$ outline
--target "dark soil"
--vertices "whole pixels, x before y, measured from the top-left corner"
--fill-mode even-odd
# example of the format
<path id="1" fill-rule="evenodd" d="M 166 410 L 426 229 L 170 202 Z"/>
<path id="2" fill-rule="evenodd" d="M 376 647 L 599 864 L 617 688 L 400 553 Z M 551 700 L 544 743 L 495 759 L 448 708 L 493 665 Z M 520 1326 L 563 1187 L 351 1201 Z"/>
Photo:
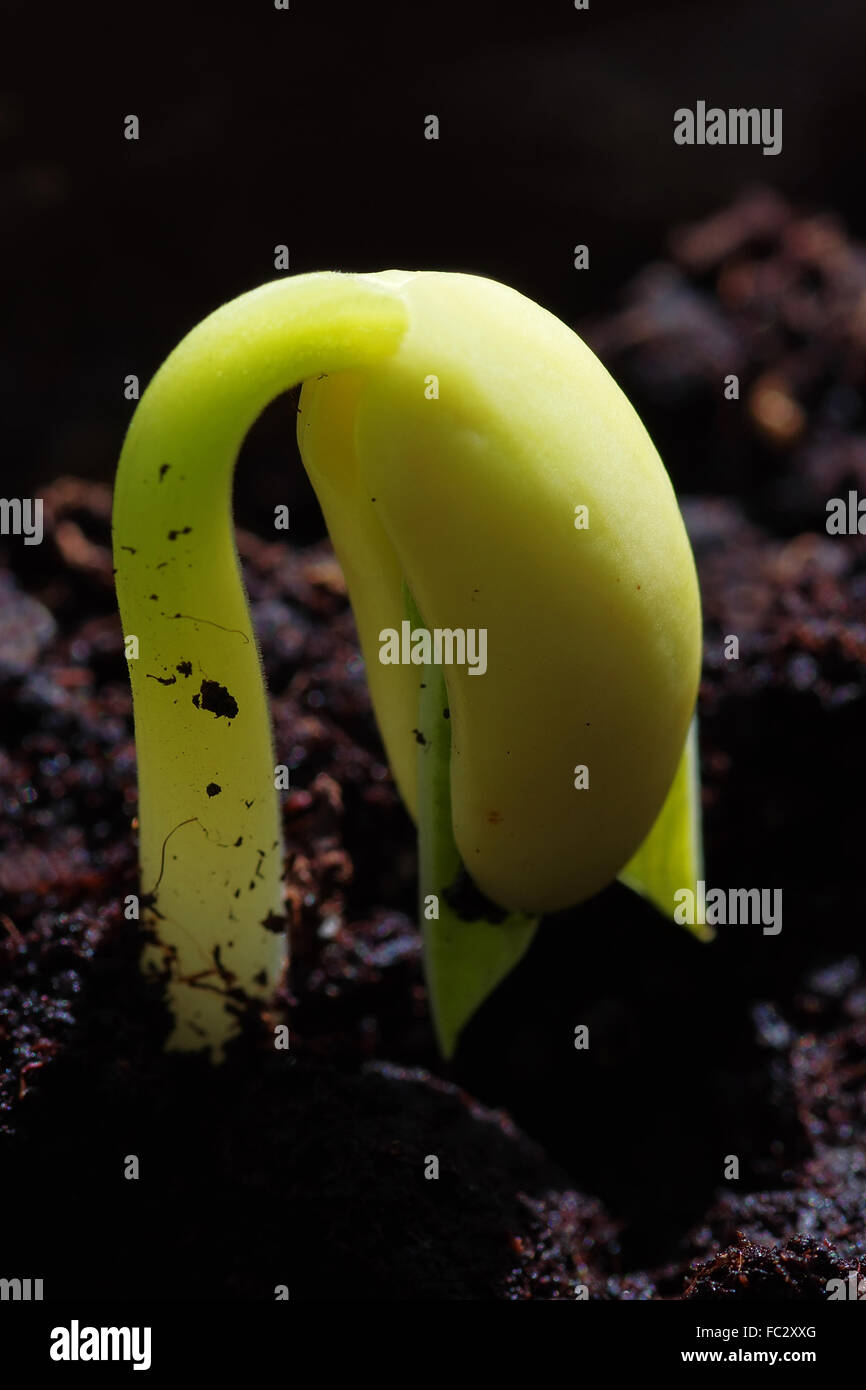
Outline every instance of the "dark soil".
<path id="1" fill-rule="evenodd" d="M 757 200 L 677 239 L 674 258 L 631 289 L 624 310 L 590 333 L 655 434 L 681 491 L 705 596 L 705 670 L 700 703 L 708 885 L 782 888 L 785 924 L 777 937 L 752 926 L 727 926 L 705 947 L 619 886 L 544 924 L 525 960 L 470 1023 L 452 1068 L 438 1059 L 427 1014 L 414 913 L 415 839 L 381 754 L 340 572 L 326 543 L 299 550 L 242 533 L 239 542 L 271 692 L 278 753 L 297 789 L 284 794 L 292 968 L 292 1051 L 276 1054 L 250 1033 L 233 1044 L 224 1067 L 161 1052 L 169 1019 L 137 971 L 138 928 L 122 916 L 123 895 L 135 892 L 135 763 L 129 689 L 112 587 L 108 490 L 66 479 L 46 490 L 43 546 L 8 545 L 0 580 L 0 1084 L 5 1267 L 44 1276 L 47 1295 L 270 1298 L 281 1283 L 297 1298 L 573 1298 L 579 1284 L 594 1298 L 822 1298 L 826 1280 L 859 1269 L 866 1231 L 866 982 L 860 962 L 866 666 L 866 538 L 826 535 L 825 500 L 863 482 L 865 257 L 825 220 L 798 220 L 772 199 Z M 723 400 L 727 371 L 740 371 L 741 402 Z M 590 1049 L 573 1048 L 577 1024 L 590 1026 Z M 739 635 L 739 660 L 724 659 L 724 637 Z M 128 1154 L 140 1159 L 139 1181 L 123 1178 Z M 725 1180 L 728 1156 L 739 1159 L 739 1178 Z"/>

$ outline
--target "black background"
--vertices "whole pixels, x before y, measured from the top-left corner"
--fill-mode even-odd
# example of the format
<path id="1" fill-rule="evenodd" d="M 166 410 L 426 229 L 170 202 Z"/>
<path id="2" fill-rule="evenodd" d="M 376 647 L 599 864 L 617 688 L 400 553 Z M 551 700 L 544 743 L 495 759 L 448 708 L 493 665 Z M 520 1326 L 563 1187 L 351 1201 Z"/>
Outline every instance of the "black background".
<path id="1" fill-rule="evenodd" d="M 123 399 L 123 377 L 133 371 L 145 382 L 181 336 L 216 305 L 274 276 L 273 247 L 288 244 L 291 270 L 401 268 L 463 269 L 505 280 L 572 323 L 610 306 L 627 275 L 663 250 L 669 228 L 711 212 L 748 184 L 768 182 L 806 206 L 837 211 L 855 235 L 866 233 L 866 191 L 862 174 L 862 77 L 866 40 L 866 10 L 854 0 L 738 0 L 725 4 L 600 0 L 577 12 L 570 0 L 527 4 L 297 0 L 281 12 L 269 0 L 229 3 L 37 5 L 6 0 L 4 17 L 0 122 L 4 327 L 0 361 L 5 468 L 38 484 L 63 473 L 110 480 L 133 405 Z M 295 540 L 321 535 L 321 525 L 294 452 L 292 418 L 284 400 L 270 410 L 249 441 L 236 503 L 241 522 L 270 520 L 274 500 L 292 502 Z M 757 147 L 682 148 L 673 144 L 674 109 L 706 103 L 784 108 L 783 151 L 766 158 Z M 590 246 L 590 272 L 572 269 L 576 243 Z M 441 119 L 439 142 L 424 139 L 424 117 L 433 112 Z M 140 117 L 140 141 L 124 140 L 124 116 Z"/>

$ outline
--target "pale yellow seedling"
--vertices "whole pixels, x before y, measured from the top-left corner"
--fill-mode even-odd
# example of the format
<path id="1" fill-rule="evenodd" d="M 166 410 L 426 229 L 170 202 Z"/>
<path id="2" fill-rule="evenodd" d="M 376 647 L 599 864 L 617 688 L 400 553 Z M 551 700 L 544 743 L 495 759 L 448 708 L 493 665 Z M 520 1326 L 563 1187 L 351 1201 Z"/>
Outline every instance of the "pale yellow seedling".
<path id="1" fill-rule="evenodd" d="M 394 348 L 407 323 L 403 303 L 383 289 L 355 278 L 324 274 L 266 285 L 217 311 L 190 333 L 160 369 L 141 399 L 127 435 L 117 473 L 113 522 L 117 590 L 127 648 L 139 653 L 130 660 L 138 764 L 141 882 L 154 904 L 146 916 L 160 944 L 145 957 L 148 968 L 169 968 L 168 998 L 176 1021 L 171 1045 L 186 1049 L 207 1045 L 218 1051 L 235 1026 L 236 993 L 269 998 L 285 961 L 282 839 L 270 722 L 260 660 L 239 568 L 231 514 L 232 471 L 243 437 L 264 408 L 279 392 L 320 371 L 356 368 Z"/>
<path id="2" fill-rule="evenodd" d="M 269 929 L 281 914 L 281 842 L 266 699 L 230 526 L 230 474 L 243 436 L 265 404 L 288 385 L 304 380 L 299 423 L 301 451 L 347 579 L 379 725 L 396 780 L 419 829 L 426 967 L 440 1042 L 449 1053 L 469 1016 L 529 944 L 537 914 L 579 903 L 619 874 L 670 914 L 674 892 L 699 876 L 700 842 L 693 740 L 687 741 L 700 667 L 700 608 L 693 560 L 669 479 L 636 413 L 597 359 L 565 324 L 511 289 L 478 276 L 388 272 L 369 276 L 302 275 L 245 295 L 207 319 L 172 354 L 141 400 L 120 461 L 115 510 L 115 550 L 124 634 L 138 636 L 139 660 L 131 660 L 139 764 L 142 878 L 154 897 L 152 920 L 169 973 L 176 1045 L 220 1044 L 231 1027 L 232 991 L 268 996 L 281 965 L 285 943 Z M 487 668 L 384 664 L 382 637 L 408 616 L 424 628 L 485 632 Z M 508 918 L 465 921 L 447 892 L 460 865 Z"/>
<path id="3" fill-rule="evenodd" d="M 310 381 L 304 387 L 299 425 L 300 447 L 348 581 L 372 693 L 388 755 L 408 807 L 416 810 L 418 667 L 382 665 L 379 634 L 404 618 L 401 588 L 404 579 L 429 628 L 485 628 L 489 664 L 483 677 L 457 666 L 443 668 L 450 708 L 453 829 L 462 859 L 483 890 L 498 903 L 530 912 L 554 911 L 583 900 L 614 878 L 648 834 L 671 785 L 694 709 L 701 661 L 700 603 L 692 554 L 668 475 L 632 406 L 596 357 L 564 323 L 506 286 L 473 275 L 389 272 L 379 278 L 406 301 L 409 327 L 395 352 L 361 373 Z M 588 792 L 574 789 L 576 766 L 588 768 Z"/>

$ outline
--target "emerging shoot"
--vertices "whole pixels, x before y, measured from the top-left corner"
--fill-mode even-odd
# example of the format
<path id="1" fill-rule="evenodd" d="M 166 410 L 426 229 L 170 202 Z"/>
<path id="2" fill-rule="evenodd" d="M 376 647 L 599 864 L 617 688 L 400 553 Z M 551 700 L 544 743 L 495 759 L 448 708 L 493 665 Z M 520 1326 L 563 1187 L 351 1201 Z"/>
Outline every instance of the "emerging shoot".
<path id="1" fill-rule="evenodd" d="M 569 328 L 515 291 L 479 276 L 391 271 L 376 275 L 311 274 L 266 285 L 215 312 L 183 341 L 149 385 L 130 427 L 118 470 L 113 521 L 117 584 L 133 689 L 139 769 L 142 883 L 156 940 L 146 959 L 167 971 L 176 1047 L 222 1049 L 244 995 L 268 1000 L 284 966 L 282 846 L 269 719 L 261 667 L 237 560 L 230 509 L 231 472 L 245 433 L 271 399 L 302 381 L 300 449 L 346 577 L 379 726 L 398 787 L 418 826 L 425 964 L 439 1043 L 449 1056 L 466 1021 L 528 946 L 539 914 L 579 903 L 619 875 L 670 915 L 675 891 L 701 875 L 695 744 L 689 734 L 700 666 L 700 607 L 693 559 L 669 479 L 639 419 L 601 364 Z M 483 909 L 467 922 L 457 885 L 468 878 Z"/>

